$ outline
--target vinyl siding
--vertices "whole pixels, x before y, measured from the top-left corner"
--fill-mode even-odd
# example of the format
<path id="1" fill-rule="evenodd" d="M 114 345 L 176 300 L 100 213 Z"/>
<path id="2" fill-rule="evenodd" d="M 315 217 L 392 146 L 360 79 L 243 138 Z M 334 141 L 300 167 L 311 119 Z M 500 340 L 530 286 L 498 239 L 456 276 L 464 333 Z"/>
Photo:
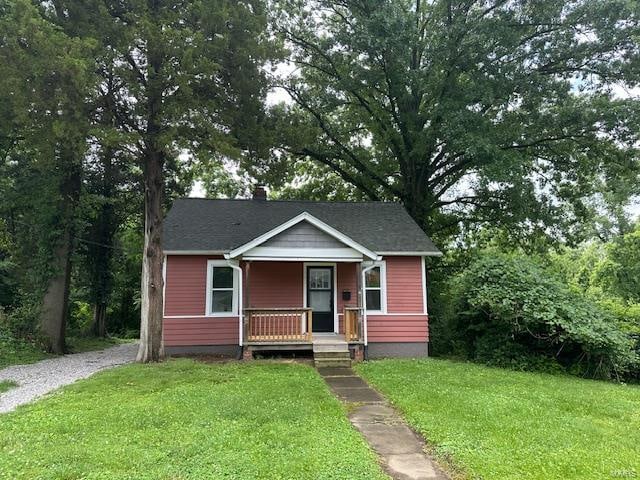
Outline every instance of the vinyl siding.
<path id="1" fill-rule="evenodd" d="M 237 345 L 239 342 L 239 326 L 237 317 L 202 317 L 198 318 L 164 318 L 164 341 L 166 346 L 214 345 Z"/>
<path id="2" fill-rule="evenodd" d="M 301 308 L 303 304 L 303 267 L 301 262 L 251 262 L 247 276 L 246 265 L 242 265 L 245 270 L 245 299 L 248 295 L 248 303 L 251 308 Z"/>
<path id="3" fill-rule="evenodd" d="M 428 317 L 423 310 L 422 271 L 422 262 L 420 257 L 385 257 L 386 267 L 387 295 L 387 315 L 381 315 L 371 314 L 367 316 L 369 342 L 424 342 L 428 340 Z"/>
<path id="4" fill-rule="evenodd" d="M 166 316 L 182 315 L 204 315 L 206 307 L 206 272 L 208 256 L 168 256 L 166 267 L 165 303 L 164 312 Z"/>
<path id="5" fill-rule="evenodd" d="M 164 335 L 165 345 L 172 346 L 238 344 L 238 317 L 205 317 L 207 260 L 221 257 L 169 255 L 167 259 L 166 270 Z M 428 340 L 428 317 L 423 311 L 421 259 L 417 257 L 385 257 L 387 277 L 387 315 L 368 314 L 368 342 L 423 342 Z M 255 262 L 250 265 L 247 282 L 246 264 L 242 264 L 245 274 L 245 300 L 249 296 L 249 306 L 256 308 L 298 308 L 303 306 L 303 262 Z M 337 263 L 336 284 L 338 314 L 342 313 L 345 304 L 357 305 L 358 263 Z M 352 291 L 351 301 L 344 302 L 341 295 L 344 290 Z M 343 317 L 339 314 L 340 332 L 344 332 Z M 166 318 L 177 316 L 185 318 Z"/>
<path id="6" fill-rule="evenodd" d="M 421 257 L 386 257 L 386 264 L 387 288 L 387 312 L 392 313 L 423 313 L 422 274 L 421 270 L 422 266 Z"/>
<path id="7" fill-rule="evenodd" d="M 322 231 L 308 222 L 303 221 L 282 232 L 260 245 L 262 247 L 293 248 L 344 248 L 345 246 L 342 242 Z"/>

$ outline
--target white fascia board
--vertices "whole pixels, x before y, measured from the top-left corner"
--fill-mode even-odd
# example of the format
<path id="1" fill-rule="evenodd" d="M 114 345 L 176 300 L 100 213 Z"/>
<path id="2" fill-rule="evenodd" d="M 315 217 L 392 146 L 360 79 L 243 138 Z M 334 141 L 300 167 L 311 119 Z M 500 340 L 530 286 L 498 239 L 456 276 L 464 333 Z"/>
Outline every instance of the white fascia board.
<path id="1" fill-rule="evenodd" d="M 239 247 L 229 252 L 228 258 L 235 258 L 256 247 L 278 234 L 305 220 L 317 228 L 335 238 L 365 256 L 372 259 L 377 259 L 378 255 L 374 252 L 361 245 L 339 231 L 318 219 L 307 212 L 303 212 L 266 233 Z"/>
<path id="2" fill-rule="evenodd" d="M 163 255 L 224 255 L 226 251 L 216 250 L 165 250 Z"/>
<path id="3" fill-rule="evenodd" d="M 243 254 L 243 259 L 251 259 L 255 257 L 300 258 L 320 258 L 347 259 L 357 261 L 362 260 L 362 254 L 351 248 L 293 248 L 271 247 L 256 247 L 251 249 Z"/>
<path id="4" fill-rule="evenodd" d="M 243 256 L 241 259 L 249 261 L 263 261 L 270 262 L 268 261 L 276 262 L 274 261 L 283 262 L 321 262 L 344 263 L 359 263 L 361 260 L 361 256 L 359 259 L 351 258 L 320 257 L 255 257 L 251 257 Z"/>
<path id="5" fill-rule="evenodd" d="M 395 256 L 431 256 L 438 257 L 443 256 L 443 253 L 439 251 L 433 252 L 435 251 L 382 251 L 378 252 L 380 255 Z"/>

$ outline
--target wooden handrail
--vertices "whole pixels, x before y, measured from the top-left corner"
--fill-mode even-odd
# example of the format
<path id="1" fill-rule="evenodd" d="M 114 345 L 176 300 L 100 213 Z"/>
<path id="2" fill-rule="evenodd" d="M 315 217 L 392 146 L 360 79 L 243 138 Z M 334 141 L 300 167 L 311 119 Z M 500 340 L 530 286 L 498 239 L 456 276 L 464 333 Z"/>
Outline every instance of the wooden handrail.
<path id="1" fill-rule="evenodd" d="M 344 307 L 343 316 L 344 322 L 345 338 L 347 342 L 360 340 L 359 317 L 360 319 L 360 308 L 356 307 Z"/>
<path id="2" fill-rule="evenodd" d="M 247 342 L 263 342 L 267 343 L 290 342 L 310 342 L 312 338 L 312 310 L 309 308 L 248 308 L 244 310 L 244 326 L 245 338 Z"/>

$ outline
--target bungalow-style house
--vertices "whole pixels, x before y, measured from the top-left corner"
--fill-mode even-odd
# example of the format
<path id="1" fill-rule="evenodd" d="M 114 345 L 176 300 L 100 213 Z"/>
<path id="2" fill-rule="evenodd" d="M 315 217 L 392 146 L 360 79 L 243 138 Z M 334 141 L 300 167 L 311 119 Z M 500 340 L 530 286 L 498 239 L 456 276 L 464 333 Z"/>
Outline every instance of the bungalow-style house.
<path id="1" fill-rule="evenodd" d="M 165 277 L 164 294 L 164 344 L 168 354 L 188 353 L 243 354 L 246 359 L 258 350 L 313 350 L 317 363 L 340 365 L 350 358 L 394 356 L 414 357 L 428 355 L 428 326 L 425 257 L 442 255 L 400 204 L 384 202 L 267 201 L 264 189 L 258 188 L 250 200 L 202 199 L 176 199 L 166 219 L 164 230 Z"/>

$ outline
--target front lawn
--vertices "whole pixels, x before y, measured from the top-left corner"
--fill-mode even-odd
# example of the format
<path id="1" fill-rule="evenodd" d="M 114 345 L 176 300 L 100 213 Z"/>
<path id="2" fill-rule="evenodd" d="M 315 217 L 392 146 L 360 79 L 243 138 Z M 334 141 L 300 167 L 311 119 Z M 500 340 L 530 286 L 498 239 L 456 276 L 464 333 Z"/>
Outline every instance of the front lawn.
<path id="1" fill-rule="evenodd" d="M 518 372 L 444 360 L 425 359 L 421 360 L 388 360 L 369 362 L 360 365 L 356 368 L 370 383 L 384 393 L 404 415 L 408 422 L 435 446 L 436 455 L 460 468 L 469 478 L 490 480 L 509 479 L 579 479 L 640 478 L 640 387 L 619 385 L 570 377 Z"/>
<path id="2" fill-rule="evenodd" d="M 103 372 L 65 388 L 59 393 L 0 417 L 0 479 L 167 479 L 262 478 L 266 479 L 303 478 L 368 479 L 385 478 L 376 462 L 376 458 L 347 420 L 342 406 L 330 393 L 322 380 L 312 368 L 298 364 L 252 363 L 207 364 L 186 360 L 176 360 L 156 365 L 130 365 Z"/>

